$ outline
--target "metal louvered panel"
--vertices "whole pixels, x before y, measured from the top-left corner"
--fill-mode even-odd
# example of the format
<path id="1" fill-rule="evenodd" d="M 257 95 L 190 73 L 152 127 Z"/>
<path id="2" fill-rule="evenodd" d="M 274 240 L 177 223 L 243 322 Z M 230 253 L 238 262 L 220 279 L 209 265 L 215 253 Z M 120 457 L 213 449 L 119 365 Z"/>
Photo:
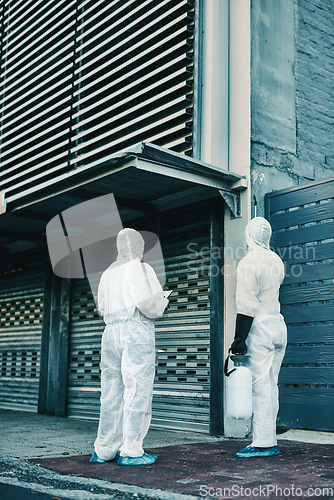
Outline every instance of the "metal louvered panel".
<path id="1" fill-rule="evenodd" d="M 124 150 L 142 141 L 149 141 L 191 155 L 192 149 L 194 66 L 194 0 L 164 0 L 160 2 L 153 0 L 99 0 L 24 0 L 18 1 L 0 0 L 2 21 L 0 34 L 1 54 L 1 81 L 0 96 L 1 118 L 1 152 L 2 162 L 0 172 L 1 185 L 9 202 L 48 186 L 82 165 L 93 166 L 112 153 Z"/>
<path id="2" fill-rule="evenodd" d="M 75 0 L 44 1 L 15 2 L 4 1 L 4 29 L 2 41 L 1 84 L 0 101 L 2 113 L 1 128 L 2 145 L 1 150 L 2 163 L 1 168 L 1 183 L 8 199 L 12 196 L 40 182 L 44 182 L 68 169 L 68 147 L 70 123 L 74 40 L 75 28 Z"/>
<path id="3" fill-rule="evenodd" d="M 121 0 L 112 2 L 90 0 L 78 6 L 79 20 L 76 54 L 75 88 L 74 119 L 71 150 L 74 155 L 73 164 L 87 163 L 135 144 L 140 140 L 145 140 L 177 150 L 191 152 L 192 91 L 193 87 L 193 33 L 194 5 L 190 0 L 146 0 L 142 2 Z"/>
<path id="4" fill-rule="evenodd" d="M 0 323 L 0 358 L 1 368 L 0 391 L 0 408 L 6 408 L 33 411 L 37 411 L 39 380 L 40 352 L 43 306 L 43 274 L 39 272 L 32 273 L 21 271 L 0 277 L 0 304 L 1 308 Z"/>
<path id="5" fill-rule="evenodd" d="M 208 432 L 209 424 L 209 356 L 210 336 L 209 287 L 208 268 L 209 258 L 208 251 L 194 258 L 194 254 L 187 249 L 187 241 L 176 245 L 170 243 L 167 247 L 165 263 L 167 280 L 166 287 L 174 290 L 170 303 L 170 308 L 161 319 L 156 321 L 156 345 L 159 363 L 155 380 L 153 404 L 152 426 L 176 429 L 180 428 Z M 99 369 L 101 336 L 104 326 L 102 319 L 97 314 L 91 293 L 86 282 L 76 279 L 73 283 L 72 301 L 68 406 L 68 415 L 73 417 L 88 418 L 99 418 L 100 379 Z M 207 247 L 208 237 L 201 241 Z"/>

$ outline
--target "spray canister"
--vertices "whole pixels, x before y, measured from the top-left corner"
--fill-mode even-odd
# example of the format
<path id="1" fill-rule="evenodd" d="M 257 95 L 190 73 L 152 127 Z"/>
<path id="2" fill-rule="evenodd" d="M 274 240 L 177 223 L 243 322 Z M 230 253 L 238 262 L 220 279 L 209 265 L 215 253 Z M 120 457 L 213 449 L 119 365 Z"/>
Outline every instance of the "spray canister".
<path id="1" fill-rule="evenodd" d="M 249 354 L 241 355 L 234 354 L 236 355 L 229 355 L 225 361 L 224 372 L 227 378 L 226 389 L 226 410 L 228 418 L 241 419 L 249 419 L 252 414 L 252 379 L 251 370 L 246 366 L 249 358 Z M 228 372 L 228 364 L 229 358 L 234 362 L 234 368 Z"/>

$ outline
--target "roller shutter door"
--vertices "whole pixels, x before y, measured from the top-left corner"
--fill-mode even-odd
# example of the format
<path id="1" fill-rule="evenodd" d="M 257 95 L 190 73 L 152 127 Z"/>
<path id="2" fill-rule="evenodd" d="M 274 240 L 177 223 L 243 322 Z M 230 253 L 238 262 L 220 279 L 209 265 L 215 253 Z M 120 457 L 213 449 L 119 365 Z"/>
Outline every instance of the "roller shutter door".
<path id="1" fill-rule="evenodd" d="M 272 244 L 284 260 L 286 267 L 286 276 L 280 294 L 282 309 L 288 328 L 288 344 L 279 379 L 280 389 L 280 404 L 279 421 L 281 425 L 290 427 L 334 431 L 334 365 L 333 361 L 334 345 L 334 238 L 334 179 L 308 184 L 301 187 L 272 193 L 267 196 L 267 213 L 273 229 Z"/>
<path id="2" fill-rule="evenodd" d="M 167 278 L 166 288 L 174 290 L 170 303 L 170 308 L 162 318 L 156 321 L 156 346 L 159 360 L 154 390 L 152 425 L 165 428 L 198 430 L 208 433 L 209 423 L 209 356 L 210 334 L 209 289 L 208 267 L 209 263 L 208 236 L 186 239 L 182 240 L 163 245 Z M 87 418 L 99 418 L 100 379 L 99 369 L 101 336 L 104 325 L 95 308 L 91 293 L 86 282 L 76 279 L 73 283 L 72 298 L 71 333 L 68 402 L 68 415 L 72 417 Z M 187 247 L 189 240 L 198 248 L 207 248 L 199 253 Z"/>
<path id="3" fill-rule="evenodd" d="M 1 324 L 0 337 L 1 378 L 0 385 L 0 407 L 4 408 L 31 411 L 37 411 L 39 383 L 40 354 L 43 307 L 43 295 L 44 281 L 42 272 L 30 272 L 19 270 L 17 272 L 4 275 L 0 277 L 0 299 L 1 311 L 0 320 Z"/>
<path id="4" fill-rule="evenodd" d="M 156 346 L 158 350 L 158 364 L 153 403 L 152 425 L 175 429 L 190 429 L 196 431 L 209 432 L 209 357 L 210 351 L 209 258 L 209 248 L 208 235 L 204 234 L 201 238 L 190 238 L 183 242 L 169 243 L 164 252 L 167 278 L 167 289 L 173 289 L 170 302 L 170 307 L 163 316 L 156 324 Z"/>
<path id="5" fill-rule="evenodd" d="M 86 280 L 73 280 L 72 285 L 72 295 L 70 329 L 70 356 L 68 388 L 68 404 L 67 411 L 69 417 L 90 418 L 98 418 L 99 414 L 100 382 L 100 351 L 101 337 L 104 327 L 104 322 L 97 312 L 91 291 Z"/>

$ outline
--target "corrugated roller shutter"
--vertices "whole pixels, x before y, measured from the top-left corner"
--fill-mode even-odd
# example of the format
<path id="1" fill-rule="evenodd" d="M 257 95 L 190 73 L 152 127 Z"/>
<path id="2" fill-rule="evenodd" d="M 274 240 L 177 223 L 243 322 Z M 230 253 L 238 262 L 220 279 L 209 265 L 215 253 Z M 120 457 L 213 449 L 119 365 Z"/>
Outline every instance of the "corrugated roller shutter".
<path id="1" fill-rule="evenodd" d="M 42 272 L 26 272 L 22 270 L 0 277 L 0 304 L 1 308 L 0 321 L 1 326 L 0 335 L 0 356 L 1 368 L 0 391 L 0 407 L 14 409 L 37 411 L 39 383 L 40 352 L 43 306 L 43 295 L 44 281 Z"/>
<path id="2" fill-rule="evenodd" d="M 73 280 L 72 285 L 72 294 L 70 328 L 70 357 L 68 387 L 68 406 L 67 411 L 69 416 L 84 418 L 98 418 L 99 414 L 100 399 L 100 368 L 101 338 L 104 327 L 104 322 L 97 312 L 91 291 L 86 280 Z"/>
<path id="3" fill-rule="evenodd" d="M 206 247 L 198 256 L 187 247 L 188 241 L 165 245 L 164 250 L 167 279 L 166 288 L 174 290 L 170 303 L 170 308 L 165 314 L 163 318 L 156 321 L 156 344 L 159 362 L 155 381 L 153 405 L 152 425 L 175 429 L 179 428 L 197 430 L 207 432 L 209 424 L 209 357 L 210 335 L 209 285 L 208 268 L 209 262 L 208 239 L 197 239 L 191 242 L 201 243 L 199 248 Z M 104 326 L 95 309 L 92 296 L 87 284 L 83 281 L 74 281 L 72 295 L 71 335 L 68 403 L 68 416 L 97 419 L 99 414 L 100 380 L 100 373 L 99 369 L 101 336 Z"/>
<path id="4" fill-rule="evenodd" d="M 144 140 L 188 154 L 192 152 L 194 51 L 194 0 L 113 0 L 24 0 L 18 1 L 0 0 L 2 20 L 1 45 L 1 86 L 0 91 L 2 154 L 1 183 L 8 201 L 13 201 L 20 196 L 29 194 L 62 179 L 66 174 L 80 166 L 91 166 L 107 161 L 108 155 L 128 148 Z"/>
<path id="5" fill-rule="evenodd" d="M 158 352 L 158 365 L 154 391 L 152 425 L 175 429 L 188 429 L 205 432 L 209 432 L 209 374 L 210 338 L 209 267 L 210 261 L 208 236 L 201 238 L 193 238 L 185 242 L 180 242 L 164 246 L 165 261 L 167 281 L 166 287 L 173 290 L 170 300 L 170 306 L 162 318 L 156 321 L 156 345 Z M 199 252 L 193 250 L 203 249 Z"/>

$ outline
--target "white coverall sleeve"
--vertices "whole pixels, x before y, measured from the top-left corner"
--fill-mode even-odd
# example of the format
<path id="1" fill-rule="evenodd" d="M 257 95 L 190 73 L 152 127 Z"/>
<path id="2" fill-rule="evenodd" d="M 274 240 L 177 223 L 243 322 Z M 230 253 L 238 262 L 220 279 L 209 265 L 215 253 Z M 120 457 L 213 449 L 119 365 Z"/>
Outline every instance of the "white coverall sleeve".
<path id="1" fill-rule="evenodd" d="M 102 275 L 99 283 L 98 290 L 98 312 L 103 316 L 105 312 L 106 303 L 106 299 L 105 294 L 106 294 L 105 287 L 105 278 L 103 273 Z"/>
<path id="2" fill-rule="evenodd" d="M 239 264 L 237 270 L 236 300 L 237 314 L 242 314 L 248 316 L 255 317 L 259 304 L 258 296 L 260 289 L 259 277 L 257 276 L 256 267 L 255 265 L 249 262 L 242 260 Z"/>
<path id="3" fill-rule="evenodd" d="M 137 261 L 130 267 L 126 280 L 131 298 L 136 307 L 146 316 L 151 319 L 157 318 L 162 316 L 164 311 L 168 304 L 168 300 L 164 296 L 163 290 L 152 267 L 147 264 Z"/>

